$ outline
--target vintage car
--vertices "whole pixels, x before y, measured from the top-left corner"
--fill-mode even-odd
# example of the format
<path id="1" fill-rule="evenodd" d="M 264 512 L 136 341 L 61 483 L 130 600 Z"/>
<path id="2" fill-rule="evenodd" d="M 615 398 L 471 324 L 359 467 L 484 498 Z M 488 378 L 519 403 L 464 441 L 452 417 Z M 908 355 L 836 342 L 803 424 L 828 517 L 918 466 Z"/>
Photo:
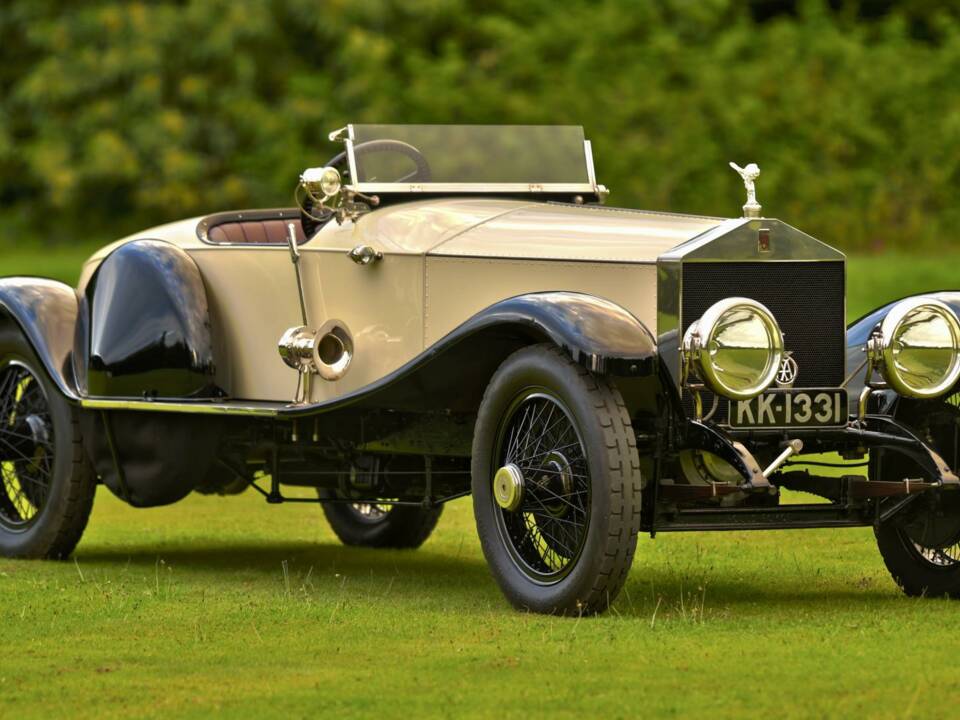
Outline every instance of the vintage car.
<path id="1" fill-rule="evenodd" d="M 270 502 L 317 501 L 342 542 L 369 547 L 415 548 L 428 539 L 446 502 L 471 494 L 481 545 L 495 579 L 514 606 L 571 615 L 601 611 L 618 595 L 631 566 L 639 532 L 872 526 L 893 579 L 910 595 L 960 595 L 960 494 L 956 392 L 960 369 L 960 292 L 904 298 L 846 326 L 844 255 L 761 210 L 755 193 L 756 165 L 738 168 L 748 194 L 741 218 L 719 218 L 603 207 L 606 189 L 595 180 L 591 148 L 580 127 L 351 125 L 330 135 L 343 149 L 324 166 L 305 169 L 297 187 L 297 208 L 218 213 L 147 230 L 104 247 L 85 263 L 77 289 L 38 277 L 0 280 L 0 463 L 0 551 L 10 557 L 64 558 L 81 538 L 99 482 L 136 508 L 173 503 L 193 492 L 229 494 L 253 488 Z"/>

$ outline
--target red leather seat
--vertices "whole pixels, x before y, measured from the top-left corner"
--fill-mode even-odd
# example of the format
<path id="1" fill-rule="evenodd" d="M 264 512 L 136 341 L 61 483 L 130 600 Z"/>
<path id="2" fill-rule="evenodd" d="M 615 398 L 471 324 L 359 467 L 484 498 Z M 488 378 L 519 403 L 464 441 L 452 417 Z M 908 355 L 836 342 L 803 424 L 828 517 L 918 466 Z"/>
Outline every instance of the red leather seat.
<path id="1" fill-rule="evenodd" d="M 287 245 L 287 227 L 290 220 L 270 219 L 272 220 L 253 220 L 229 221 L 218 224 L 208 230 L 207 235 L 209 242 L 217 244 L 250 244 Z M 305 243 L 307 239 L 302 229 L 300 221 L 294 222 L 299 245 Z"/>

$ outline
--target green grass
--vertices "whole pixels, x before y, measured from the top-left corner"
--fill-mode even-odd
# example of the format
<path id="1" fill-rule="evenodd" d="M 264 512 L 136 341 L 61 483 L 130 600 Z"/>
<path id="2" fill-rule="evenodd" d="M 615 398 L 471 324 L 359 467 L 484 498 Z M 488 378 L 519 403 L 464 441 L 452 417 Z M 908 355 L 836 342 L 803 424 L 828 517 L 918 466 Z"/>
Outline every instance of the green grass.
<path id="1" fill-rule="evenodd" d="M 609 613 L 599 618 L 559 619 L 514 612 L 506 605 L 488 574 L 476 540 L 469 499 L 449 505 L 434 536 L 417 552 L 367 551 L 340 547 L 313 505 L 266 506 L 254 493 L 226 498 L 195 496 L 167 508 L 134 511 L 101 489 L 89 528 L 73 560 L 61 563 L 0 560 L 0 717 L 206 717 L 217 712 L 230 717 L 639 717 L 845 716 L 912 717 L 953 715 L 960 696 L 952 676 L 960 618 L 957 603 L 902 598 L 885 571 L 868 529 L 642 536 L 628 585 Z M 850 314 L 917 289 L 953 286 L 954 261 L 870 257 L 850 261 Z M 0 258 L 2 270 L 74 277 L 87 250 Z"/>
<path id="2" fill-rule="evenodd" d="M 71 284 L 77 283 L 82 263 L 96 250 L 96 246 L 86 244 L 74 247 L 57 245 L 42 249 L 34 246 L 14 249 L 6 248 L 0 250 L 0 276 L 15 275 L 32 275 L 53 278 Z"/>
<path id="3" fill-rule="evenodd" d="M 848 317 L 853 321 L 884 303 L 909 295 L 934 290 L 960 290 L 960 255 L 954 251 L 942 256 L 919 256 L 902 253 L 890 253 L 881 255 L 852 257 L 848 261 L 847 283 L 848 287 Z"/>

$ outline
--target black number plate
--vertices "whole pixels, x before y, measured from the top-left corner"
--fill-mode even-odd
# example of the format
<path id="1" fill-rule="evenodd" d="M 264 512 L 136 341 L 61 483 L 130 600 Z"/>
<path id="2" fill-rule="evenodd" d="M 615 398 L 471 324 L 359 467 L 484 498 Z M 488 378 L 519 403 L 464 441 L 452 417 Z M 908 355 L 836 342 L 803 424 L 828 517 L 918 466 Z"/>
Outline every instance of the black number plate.
<path id="1" fill-rule="evenodd" d="M 841 389 L 773 389 L 747 401 L 729 401 L 729 411 L 728 422 L 730 426 L 738 428 L 830 427 L 844 425 L 847 418 L 847 392 Z"/>

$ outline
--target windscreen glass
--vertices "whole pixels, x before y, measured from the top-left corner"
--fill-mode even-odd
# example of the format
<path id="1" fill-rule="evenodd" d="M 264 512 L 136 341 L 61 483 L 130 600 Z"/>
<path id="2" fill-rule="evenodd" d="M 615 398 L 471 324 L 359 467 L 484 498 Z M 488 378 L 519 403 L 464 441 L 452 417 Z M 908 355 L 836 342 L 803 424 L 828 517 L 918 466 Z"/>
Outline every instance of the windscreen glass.
<path id="1" fill-rule="evenodd" d="M 586 184 L 590 182 L 584 145 L 583 129 L 577 126 L 402 125 L 353 125 L 357 183 L 450 183 L 489 184 L 521 183 L 528 184 Z"/>

